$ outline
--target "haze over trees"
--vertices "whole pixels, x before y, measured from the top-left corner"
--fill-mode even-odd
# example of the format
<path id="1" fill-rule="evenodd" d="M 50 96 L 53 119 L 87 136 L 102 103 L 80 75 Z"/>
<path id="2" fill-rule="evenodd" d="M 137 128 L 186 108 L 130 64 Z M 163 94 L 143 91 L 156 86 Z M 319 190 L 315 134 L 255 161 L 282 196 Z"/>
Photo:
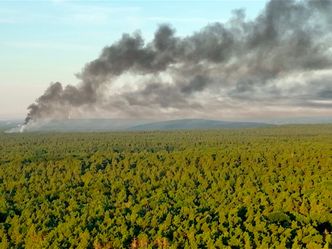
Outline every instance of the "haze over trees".
<path id="1" fill-rule="evenodd" d="M 155 132 L 83 133 L 42 133 L 0 134 L 0 248 L 293 248 L 331 248 L 332 216 L 332 125 L 312 125 L 230 130 Z"/>

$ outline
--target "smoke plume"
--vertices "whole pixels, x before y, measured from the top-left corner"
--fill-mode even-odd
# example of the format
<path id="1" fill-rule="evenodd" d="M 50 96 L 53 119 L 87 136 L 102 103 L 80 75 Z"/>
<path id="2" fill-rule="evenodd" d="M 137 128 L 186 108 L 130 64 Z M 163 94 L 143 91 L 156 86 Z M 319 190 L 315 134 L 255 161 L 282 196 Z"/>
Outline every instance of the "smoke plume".
<path id="1" fill-rule="evenodd" d="M 70 85 L 64 86 L 58 82 L 52 83 L 42 96 L 29 106 L 25 124 L 50 119 L 63 119 L 86 113 L 103 112 L 121 116 L 149 117 L 162 114 L 177 115 L 198 114 L 217 109 L 235 111 L 240 108 L 267 107 L 280 106 L 331 110 L 332 88 L 332 1 L 328 0 L 297 1 L 293 0 L 271 0 L 254 20 L 247 20 L 244 10 L 235 10 L 231 19 L 225 23 L 213 23 L 188 37 L 178 37 L 173 26 L 161 25 L 155 33 L 152 41 L 146 43 L 139 32 L 132 34 L 123 34 L 120 40 L 102 50 L 100 57 L 86 64 L 77 77 L 81 80 L 77 86 Z"/>

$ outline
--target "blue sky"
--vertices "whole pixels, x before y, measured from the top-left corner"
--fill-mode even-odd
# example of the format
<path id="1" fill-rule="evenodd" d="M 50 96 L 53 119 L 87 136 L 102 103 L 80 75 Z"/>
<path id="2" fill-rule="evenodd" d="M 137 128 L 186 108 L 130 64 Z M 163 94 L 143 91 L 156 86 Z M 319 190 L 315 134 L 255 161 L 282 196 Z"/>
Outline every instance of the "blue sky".
<path id="1" fill-rule="evenodd" d="M 24 117 L 27 106 L 37 98 L 51 82 L 60 81 L 66 84 L 74 84 L 78 82 L 75 75 L 88 62 L 97 57 L 104 46 L 109 45 L 120 38 L 122 33 L 131 33 L 138 29 L 148 41 L 151 38 L 157 26 L 163 23 L 171 24 L 177 31 L 177 35 L 183 36 L 188 35 L 210 23 L 228 21 L 234 9 L 245 9 L 248 19 L 253 18 L 262 10 L 266 2 L 262 0 L 250 1 L 231 0 L 217 1 L 60 1 L 0 1 L 0 47 L 1 51 L 0 63 L 1 67 L 0 80 L 0 118 Z"/>

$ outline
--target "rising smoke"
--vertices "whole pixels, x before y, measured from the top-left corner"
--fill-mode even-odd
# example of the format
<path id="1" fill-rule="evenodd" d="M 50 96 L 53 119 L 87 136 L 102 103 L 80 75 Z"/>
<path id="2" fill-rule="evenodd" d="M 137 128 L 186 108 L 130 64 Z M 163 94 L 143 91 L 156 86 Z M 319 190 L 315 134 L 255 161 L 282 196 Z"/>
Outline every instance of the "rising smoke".
<path id="1" fill-rule="evenodd" d="M 152 41 L 145 43 L 140 33 L 124 34 L 121 39 L 112 45 L 104 48 L 97 59 L 88 63 L 77 76 L 80 80 L 80 84 L 63 86 L 60 82 L 53 83 L 30 107 L 24 124 L 47 119 L 65 119 L 76 113 L 84 114 L 85 110 L 94 111 L 107 111 L 119 115 L 145 117 L 162 113 L 176 113 L 205 112 L 211 108 L 231 108 L 232 106 L 269 105 L 302 106 L 332 108 L 331 102 L 322 100 L 332 100 L 332 0 L 295 1 L 289 0 L 271 0 L 260 15 L 254 20 L 247 20 L 244 11 L 238 9 L 227 23 L 212 23 L 189 37 L 177 37 L 173 28 L 167 25 L 161 25 L 157 30 Z"/>

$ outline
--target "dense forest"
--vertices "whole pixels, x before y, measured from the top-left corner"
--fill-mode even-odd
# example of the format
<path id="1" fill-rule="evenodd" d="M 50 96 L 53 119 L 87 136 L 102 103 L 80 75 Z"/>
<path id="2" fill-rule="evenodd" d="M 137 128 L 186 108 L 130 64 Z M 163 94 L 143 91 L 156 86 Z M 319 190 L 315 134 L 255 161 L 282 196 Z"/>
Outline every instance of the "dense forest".
<path id="1" fill-rule="evenodd" d="M 0 248 L 189 248 L 332 248 L 332 125 L 304 125 L 261 128 L 195 131 L 153 132 L 73 133 L 46 133 L 0 134 Z"/>

